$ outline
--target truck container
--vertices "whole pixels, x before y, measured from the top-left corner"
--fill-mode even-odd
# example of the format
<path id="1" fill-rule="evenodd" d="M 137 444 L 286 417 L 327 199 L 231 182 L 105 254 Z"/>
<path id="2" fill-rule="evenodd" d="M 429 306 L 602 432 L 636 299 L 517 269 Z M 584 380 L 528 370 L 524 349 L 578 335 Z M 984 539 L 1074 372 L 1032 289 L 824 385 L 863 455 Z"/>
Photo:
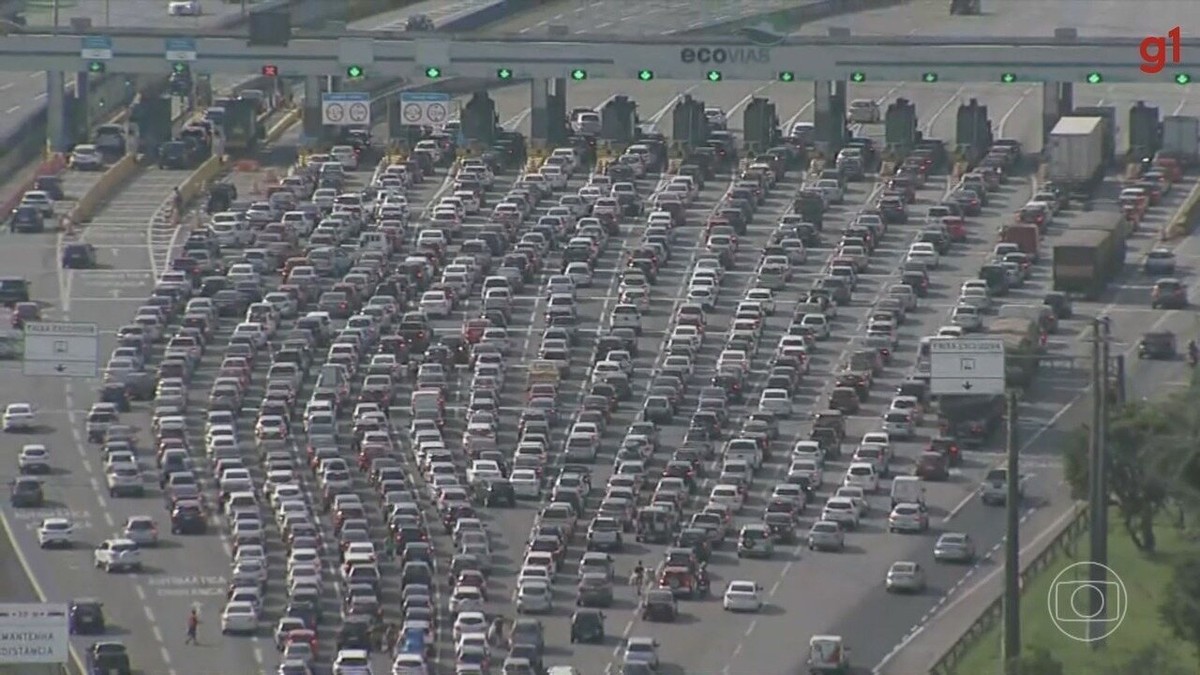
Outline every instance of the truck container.
<path id="1" fill-rule="evenodd" d="M 1003 339 L 1005 350 L 1005 371 L 1006 385 L 1010 387 L 1024 387 L 1031 384 L 1037 371 L 1038 360 L 1042 347 L 1041 337 L 1042 332 L 1036 320 L 1025 316 L 1002 316 L 991 321 L 986 332 L 988 337 Z"/>
<path id="2" fill-rule="evenodd" d="M 1189 167 L 1195 164 L 1200 153 L 1200 119 L 1193 116 L 1168 116 L 1163 119 L 1162 126 L 1162 142 L 1161 151 L 1164 155 L 1176 158 Z"/>
<path id="3" fill-rule="evenodd" d="M 1100 117 L 1105 121 L 1102 137 L 1102 151 L 1103 163 L 1107 166 L 1111 165 L 1116 161 L 1117 137 L 1120 126 L 1116 106 L 1081 106 L 1074 109 L 1070 116 L 1079 117 Z"/>
<path id="4" fill-rule="evenodd" d="M 1053 288 L 1057 291 L 1082 294 L 1090 300 L 1098 297 L 1108 282 L 1123 268 L 1125 249 L 1123 240 L 1116 231 L 1092 230 L 1069 230 L 1053 248 Z"/>
<path id="5" fill-rule="evenodd" d="M 1103 139 L 1105 131 L 1105 120 L 1099 117 L 1070 117 L 1062 117 L 1053 129 L 1047 142 L 1048 160 L 1046 168 L 1046 179 L 1062 186 L 1072 193 L 1089 195 L 1103 178 L 1105 163 L 1103 157 Z"/>
<path id="6" fill-rule="evenodd" d="M 939 395 L 938 400 L 939 427 L 942 434 L 954 438 L 967 447 L 981 447 L 1003 423 L 1006 407 L 1006 399 L 1005 395 L 971 394 Z"/>
<path id="7" fill-rule="evenodd" d="M 1072 219 L 1068 226 L 1070 230 L 1091 230 L 1114 231 L 1120 236 L 1122 242 L 1134 233 L 1136 225 L 1120 210 L 1098 209 L 1082 213 Z"/>
<path id="8" fill-rule="evenodd" d="M 257 146 L 260 134 L 257 114 L 257 105 L 254 101 L 245 99 L 235 99 L 227 102 L 224 108 L 224 115 L 223 124 L 225 133 L 224 144 L 224 150 L 228 153 L 244 153 L 253 152 Z"/>
<path id="9" fill-rule="evenodd" d="M 1001 233 L 1001 242 L 1016 244 L 1021 251 L 1035 260 L 1039 260 L 1040 242 L 1040 232 L 1037 225 L 1022 223 L 1012 223 L 1003 226 Z"/>

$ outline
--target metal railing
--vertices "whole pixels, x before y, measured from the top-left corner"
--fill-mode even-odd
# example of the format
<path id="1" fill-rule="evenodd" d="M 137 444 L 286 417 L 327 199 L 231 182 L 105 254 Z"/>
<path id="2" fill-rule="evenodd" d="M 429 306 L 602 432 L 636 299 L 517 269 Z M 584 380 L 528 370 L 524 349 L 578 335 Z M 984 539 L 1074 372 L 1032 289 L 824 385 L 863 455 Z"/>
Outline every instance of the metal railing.
<path id="1" fill-rule="evenodd" d="M 1044 548 L 1021 569 L 1020 586 L 1023 595 L 1034 577 L 1052 565 L 1064 553 L 1072 555 L 1074 542 L 1088 530 L 1088 508 L 1077 504 L 1075 516 L 1066 521 L 1059 533 L 1046 544 Z M 930 675 L 955 675 L 957 667 L 964 655 L 968 653 L 985 634 L 1002 619 L 1004 611 L 1003 594 L 999 594 L 946 652 L 930 669 Z"/>

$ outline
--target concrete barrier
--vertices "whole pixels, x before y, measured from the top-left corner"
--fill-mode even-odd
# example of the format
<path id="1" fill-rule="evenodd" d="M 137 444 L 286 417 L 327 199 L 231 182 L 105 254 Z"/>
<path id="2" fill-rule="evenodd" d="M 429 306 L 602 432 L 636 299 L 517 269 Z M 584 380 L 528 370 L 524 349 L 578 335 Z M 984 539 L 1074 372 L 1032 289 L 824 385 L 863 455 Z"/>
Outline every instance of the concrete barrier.
<path id="1" fill-rule="evenodd" d="M 1162 241 L 1168 241 L 1186 236 L 1194 229 L 1200 217 L 1200 181 L 1198 181 L 1172 219 L 1163 229 L 1159 236 Z"/>
<path id="2" fill-rule="evenodd" d="M 302 121 L 303 111 L 299 109 L 292 109 L 285 113 L 279 121 L 266 129 L 265 137 L 266 143 L 271 143 L 276 141 L 292 126 Z"/>
<path id="3" fill-rule="evenodd" d="M 127 154 L 108 168 L 94 186 L 86 193 L 78 198 L 75 206 L 67 215 L 68 219 L 75 224 L 82 224 L 88 222 L 115 194 L 132 175 L 137 172 L 139 165 L 136 155 Z"/>
<path id="4" fill-rule="evenodd" d="M 910 0 L 817 0 L 812 2 L 805 2 L 791 8 L 756 14 L 729 21 L 699 27 L 693 30 L 681 31 L 679 35 L 726 34 L 743 28 L 752 28 L 763 24 L 793 29 L 810 22 L 828 18 L 874 10 L 910 2 Z"/>

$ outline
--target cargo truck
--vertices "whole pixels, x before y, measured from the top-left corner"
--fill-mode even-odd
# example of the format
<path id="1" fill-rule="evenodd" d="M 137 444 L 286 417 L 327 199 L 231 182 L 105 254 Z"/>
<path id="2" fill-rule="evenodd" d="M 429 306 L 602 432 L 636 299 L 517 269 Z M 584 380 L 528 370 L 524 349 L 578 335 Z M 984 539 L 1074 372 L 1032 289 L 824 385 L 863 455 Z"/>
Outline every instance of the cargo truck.
<path id="1" fill-rule="evenodd" d="M 226 153 L 246 153 L 253 152 L 256 148 L 261 134 L 257 114 L 257 105 L 255 101 L 246 99 L 234 99 L 227 102 L 224 108 L 223 123 L 225 136 L 224 141 L 224 149 Z"/>
<path id="2" fill-rule="evenodd" d="M 1124 265 L 1125 251 L 1125 241 L 1116 230 L 1081 229 L 1068 231 L 1053 248 L 1053 287 L 1055 291 L 1081 294 L 1089 299 L 1097 298 L 1110 280 L 1116 276 Z"/>
<path id="3" fill-rule="evenodd" d="M 1041 337 L 1042 331 L 1037 322 L 1029 317 L 1017 316 L 1008 316 L 995 319 L 988 325 L 986 333 L 988 337 L 1003 339 L 1005 350 L 1005 377 L 1007 387 L 1025 387 L 1031 384 L 1037 371 L 1038 360 L 1042 347 Z"/>
<path id="4" fill-rule="evenodd" d="M 1006 401 L 1004 395 L 955 394 L 938 396 L 938 409 L 939 427 L 941 435 L 956 439 L 963 446 L 976 448 L 983 445 L 1002 424 L 1005 415 Z"/>
<path id="5" fill-rule="evenodd" d="M 1035 262 L 1039 259 L 1040 243 L 1040 232 L 1037 225 L 1024 223 L 1012 223 L 1002 227 L 1000 242 L 1016 244 L 1021 252 L 1031 257 Z"/>
<path id="6" fill-rule="evenodd" d="M 1165 156 L 1178 159 L 1186 168 L 1195 164 L 1200 153 L 1200 119 L 1193 116 L 1167 116 L 1162 123 L 1162 143 L 1160 152 Z"/>
<path id="7" fill-rule="evenodd" d="M 1070 116 L 1061 118 L 1052 131 L 1046 145 L 1047 159 L 1045 178 L 1082 199 L 1087 199 L 1104 177 L 1104 148 L 1105 120 L 1100 117 L 1084 117 Z"/>

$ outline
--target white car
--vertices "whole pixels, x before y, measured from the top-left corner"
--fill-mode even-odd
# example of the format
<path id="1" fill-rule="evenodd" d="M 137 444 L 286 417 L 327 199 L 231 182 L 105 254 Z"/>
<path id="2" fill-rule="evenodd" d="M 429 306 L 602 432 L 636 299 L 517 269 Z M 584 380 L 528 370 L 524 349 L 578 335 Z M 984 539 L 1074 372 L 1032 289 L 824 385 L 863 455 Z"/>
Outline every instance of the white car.
<path id="1" fill-rule="evenodd" d="M 2 428 L 5 433 L 33 431 L 36 423 L 36 418 L 33 406 L 28 403 L 11 403 L 6 406 L 3 416 Z"/>
<path id="2" fill-rule="evenodd" d="M 537 581 L 527 581 L 519 585 L 517 593 L 516 608 L 518 614 L 539 614 L 552 612 L 554 604 L 552 590 L 549 584 Z"/>
<path id="3" fill-rule="evenodd" d="M 221 634 L 248 634 L 257 631 L 259 618 L 253 603 L 242 601 L 228 602 L 222 613 L 221 620 Z"/>
<path id="4" fill-rule="evenodd" d="M 445 291 L 439 290 L 431 290 L 426 292 L 421 296 L 419 307 L 421 312 L 427 316 L 437 318 L 446 318 L 452 313 L 452 306 L 451 299 Z"/>
<path id="5" fill-rule="evenodd" d="M 755 581 L 739 580 L 734 580 L 729 582 L 723 597 L 723 610 L 728 611 L 736 611 L 757 612 L 761 610 L 764 604 L 761 594 L 761 587 Z"/>
<path id="6" fill-rule="evenodd" d="M 127 519 L 122 531 L 122 536 L 134 542 L 140 547 L 156 546 L 158 542 L 158 526 L 152 517 L 143 515 L 141 516 L 132 516 Z"/>
<path id="7" fill-rule="evenodd" d="M 347 171 L 356 171 L 359 166 L 359 155 L 352 146 L 344 145 L 338 145 L 331 148 L 329 154 Z"/>
<path id="8" fill-rule="evenodd" d="M 873 464 L 862 462 L 852 462 L 848 468 L 842 485 L 861 487 L 865 492 L 872 493 L 877 492 L 879 488 L 879 476 Z"/>
<path id="9" fill-rule="evenodd" d="M 852 499 L 845 497 L 831 497 L 826 502 L 821 514 L 821 520 L 836 522 L 841 525 L 843 529 L 857 529 L 860 520 L 859 509 Z"/>
<path id="10" fill-rule="evenodd" d="M 123 538 L 104 540 L 94 551 L 93 561 L 95 567 L 104 569 L 108 573 L 121 570 L 140 571 L 142 566 L 140 550 L 136 542 Z"/>
<path id="11" fill-rule="evenodd" d="M 46 192 L 37 190 L 32 190 L 24 193 L 20 202 L 20 206 L 31 207 L 40 211 L 45 218 L 53 217 L 55 210 L 54 202 Z"/>
<path id="12" fill-rule="evenodd" d="M 172 0 L 168 5 L 168 12 L 170 16 L 198 16 L 202 15 L 202 8 L 199 0 Z"/>
<path id="13" fill-rule="evenodd" d="M 454 620 L 452 632 L 452 636 L 455 643 L 459 642 L 463 636 L 473 634 L 485 634 L 490 623 L 482 612 L 469 611 L 460 613 Z"/>
<path id="14" fill-rule="evenodd" d="M 45 446 L 40 444 L 31 444 L 23 446 L 18 455 L 18 468 L 20 473 L 25 475 L 36 474 L 45 474 L 50 472 L 51 466 L 49 452 Z"/>
<path id="15" fill-rule="evenodd" d="M 902 503 L 896 505 L 889 516 L 888 526 L 889 532 L 898 532 L 921 533 L 925 532 L 929 526 L 928 512 L 918 503 Z"/>
<path id="16" fill-rule="evenodd" d="M 874 100 L 866 99 L 857 99 L 852 101 L 848 107 L 847 114 L 848 121 L 852 123 L 867 124 L 873 124 L 881 121 L 881 115 L 879 106 Z"/>
<path id="17" fill-rule="evenodd" d="M 786 419 L 791 417 L 793 413 L 793 402 L 790 393 L 785 389 L 769 388 L 763 390 L 761 394 L 758 408 L 760 410 L 773 413 L 779 417 Z"/>
<path id="18" fill-rule="evenodd" d="M 741 509 L 744 502 L 744 497 L 740 490 L 735 486 L 731 485 L 717 485 L 712 488 L 709 497 L 709 502 L 723 505 L 730 508 L 735 512 Z"/>
<path id="19" fill-rule="evenodd" d="M 911 261 L 922 262 L 932 269 L 938 268 L 940 261 L 940 256 L 932 243 L 926 242 L 919 242 L 911 245 L 907 255 L 907 261 Z"/>
<path id="20" fill-rule="evenodd" d="M 517 498 L 526 498 L 537 499 L 541 497 L 542 488 L 540 479 L 535 471 L 531 469 L 515 469 L 510 476 L 509 481 Z"/>
<path id="21" fill-rule="evenodd" d="M 773 291 L 765 288 L 751 288 L 746 292 L 745 299 L 746 302 L 753 302 L 758 304 L 767 316 L 772 316 L 775 312 L 775 301 Z"/>
<path id="22" fill-rule="evenodd" d="M 43 520 L 37 531 L 39 546 L 44 549 L 58 547 L 71 548 L 74 544 L 74 525 L 68 518 L 47 518 Z"/>
<path id="23" fill-rule="evenodd" d="M 960 304 L 953 309 L 950 320 L 964 331 L 972 332 L 982 330 L 983 326 L 983 319 L 981 310 L 976 306 L 964 304 Z"/>
<path id="24" fill-rule="evenodd" d="M 75 146 L 71 153 L 70 162 L 71 167 L 77 170 L 99 170 L 104 168 L 104 162 L 101 153 L 95 145 L 89 144 L 82 144 Z"/>

